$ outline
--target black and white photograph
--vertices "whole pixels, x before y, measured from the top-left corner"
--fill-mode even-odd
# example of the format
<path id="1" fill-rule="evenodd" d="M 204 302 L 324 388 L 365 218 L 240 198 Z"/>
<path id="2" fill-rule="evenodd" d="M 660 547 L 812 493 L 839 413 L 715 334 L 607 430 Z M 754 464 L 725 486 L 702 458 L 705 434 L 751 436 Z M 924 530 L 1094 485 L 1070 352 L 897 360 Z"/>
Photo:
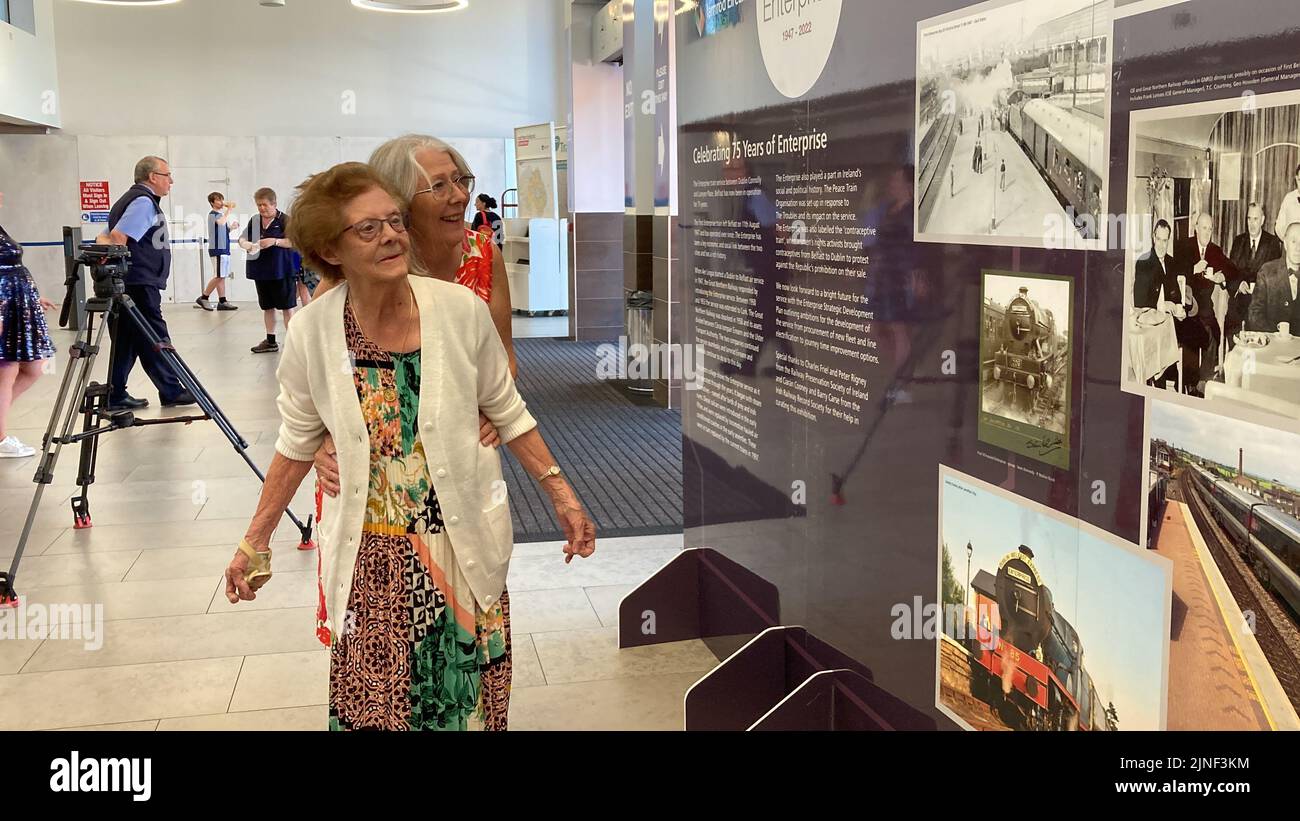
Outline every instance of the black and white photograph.
<path id="1" fill-rule="evenodd" d="M 1070 328 L 1073 283 L 1069 278 L 1038 274 L 985 271 L 983 275 L 979 440 L 1064 468 L 1069 468 L 1071 339 Z"/>
<path id="2" fill-rule="evenodd" d="M 1115 10 L 1115 15 L 1117 19 L 1144 13 L 1188 2 L 1190 0 L 1114 0 Z"/>
<path id="3" fill-rule="evenodd" d="M 1052 3 L 998 0 L 918 23 L 916 240 L 923 241 L 1057 248 L 1100 248 L 1106 221 L 1101 215 L 1107 184 L 1106 144 L 1111 52 L 1111 1 L 1067 0 Z"/>
<path id="4" fill-rule="evenodd" d="M 1126 316 L 1123 347 L 1125 386 L 1133 391 L 1259 423 L 1300 431 L 1300 309 L 1295 276 L 1300 264 L 1300 94 L 1289 92 L 1280 95 L 1238 96 L 1215 102 L 1136 112 L 1132 116 L 1128 189 L 1129 246 L 1126 252 Z"/>

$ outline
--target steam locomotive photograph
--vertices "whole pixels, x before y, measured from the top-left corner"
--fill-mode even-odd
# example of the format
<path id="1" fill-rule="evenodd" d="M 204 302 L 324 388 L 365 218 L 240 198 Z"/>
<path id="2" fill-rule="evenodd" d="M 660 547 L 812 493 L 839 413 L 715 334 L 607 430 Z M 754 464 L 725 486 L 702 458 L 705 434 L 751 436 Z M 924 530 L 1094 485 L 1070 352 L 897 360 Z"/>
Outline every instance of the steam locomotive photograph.
<path id="1" fill-rule="evenodd" d="M 940 596 L 946 617 L 939 643 L 938 706 L 969 730 L 1099 731 L 1164 729 L 1168 655 L 1165 642 L 1170 618 L 1171 564 L 1059 513 L 952 470 L 940 468 L 941 561 Z"/>
<path id="2" fill-rule="evenodd" d="M 1111 2 L 1091 0 L 999 0 L 918 23 L 916 160 L 916 238 L 921 241 L 1078 248 L 1099 247 L 1106 221 L 1101 212 L 1108 180 L 1106 145 L 1110 66 Z"/>
<path id="3" fill-rule="evenodd" d="M 980 438 L 984 441 L 1064 467 L 1068 466 L 1071 355 L 1069 330 L 1072 302 L 1072 280 L 1041 275 L 983 272 L 983 302 L 981 320 Z"/>

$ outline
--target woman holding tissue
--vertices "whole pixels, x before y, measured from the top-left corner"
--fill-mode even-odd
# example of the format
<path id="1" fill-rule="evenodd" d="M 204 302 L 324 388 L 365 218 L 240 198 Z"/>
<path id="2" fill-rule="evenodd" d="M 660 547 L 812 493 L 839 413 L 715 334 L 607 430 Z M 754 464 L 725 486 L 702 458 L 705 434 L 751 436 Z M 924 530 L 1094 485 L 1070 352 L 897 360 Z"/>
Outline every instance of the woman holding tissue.
<path id="1" fill-rule="evenodd" d="M 305 263 L 335 285 L 299 313 L 288 332 L 279 370 L 281 425 L 274 458 L 252 523 L 227 571 L 226 596 L 232 603 L 252 599 L 271 576 L 269 541 L 283 511 L 312 465 L 313 456 L 328 431 L 336 441 L 341 494 L 326 501 L 320 530 L 318 636 L 331 647 L 329 710 L 331 729 L 467 729 L 475 716 L 485 729 L 506 729 L 511 662 L 508 599 L 504 587 L 514 540 L 498 452 L 479 443 L 480 408 L 522 465 L 546 487 L 566 535 L 565 560 L 593 555 L 595 527 L 554 461 L 509 374 L 507 357 L 485 304 L 468 289 L 430 277 L 410 276 L 410 240 L 398 195 L 365 164 L 345 163 L 312 177 L 300 187 L 290 234 Z"/>

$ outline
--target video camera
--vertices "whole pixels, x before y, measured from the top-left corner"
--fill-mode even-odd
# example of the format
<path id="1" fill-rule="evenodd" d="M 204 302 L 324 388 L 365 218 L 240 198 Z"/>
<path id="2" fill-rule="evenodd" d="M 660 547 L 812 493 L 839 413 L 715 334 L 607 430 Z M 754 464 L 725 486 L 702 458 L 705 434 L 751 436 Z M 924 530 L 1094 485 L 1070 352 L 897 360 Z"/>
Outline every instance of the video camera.
<path id="1" fill-rule="evenodd" d="M 74 301 L 72 295 L 79 276 L 79 270 L 83 265 L 90 270 L 95 298 L 110 300 L 125 293 L 125 277 L 129 268 L 130 253 L 126 246 L 95 244 L 83 246 L 80 254 L 75 257 L 75 265 L 71 266 L 65 283 L 70 297 L 64 301 L 59 320 L 60 327 L 67 327 L 70 312 Z"/>

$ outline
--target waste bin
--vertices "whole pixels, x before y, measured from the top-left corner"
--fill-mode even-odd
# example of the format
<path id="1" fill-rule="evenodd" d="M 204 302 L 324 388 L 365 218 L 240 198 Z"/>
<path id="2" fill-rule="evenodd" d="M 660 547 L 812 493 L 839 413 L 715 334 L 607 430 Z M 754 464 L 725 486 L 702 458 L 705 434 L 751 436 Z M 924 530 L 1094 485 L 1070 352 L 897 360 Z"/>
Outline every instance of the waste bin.
<path id="1" fill-rule="evenodd" d="M 653 360 L 653 295 L 651 291 L 638 290 L 629 292 L 626 298 L 627 366 L 629 376 L 628 389 L 631 393 L 644 394 L 653 394 L 653 384 L 651 367 Z"/>

